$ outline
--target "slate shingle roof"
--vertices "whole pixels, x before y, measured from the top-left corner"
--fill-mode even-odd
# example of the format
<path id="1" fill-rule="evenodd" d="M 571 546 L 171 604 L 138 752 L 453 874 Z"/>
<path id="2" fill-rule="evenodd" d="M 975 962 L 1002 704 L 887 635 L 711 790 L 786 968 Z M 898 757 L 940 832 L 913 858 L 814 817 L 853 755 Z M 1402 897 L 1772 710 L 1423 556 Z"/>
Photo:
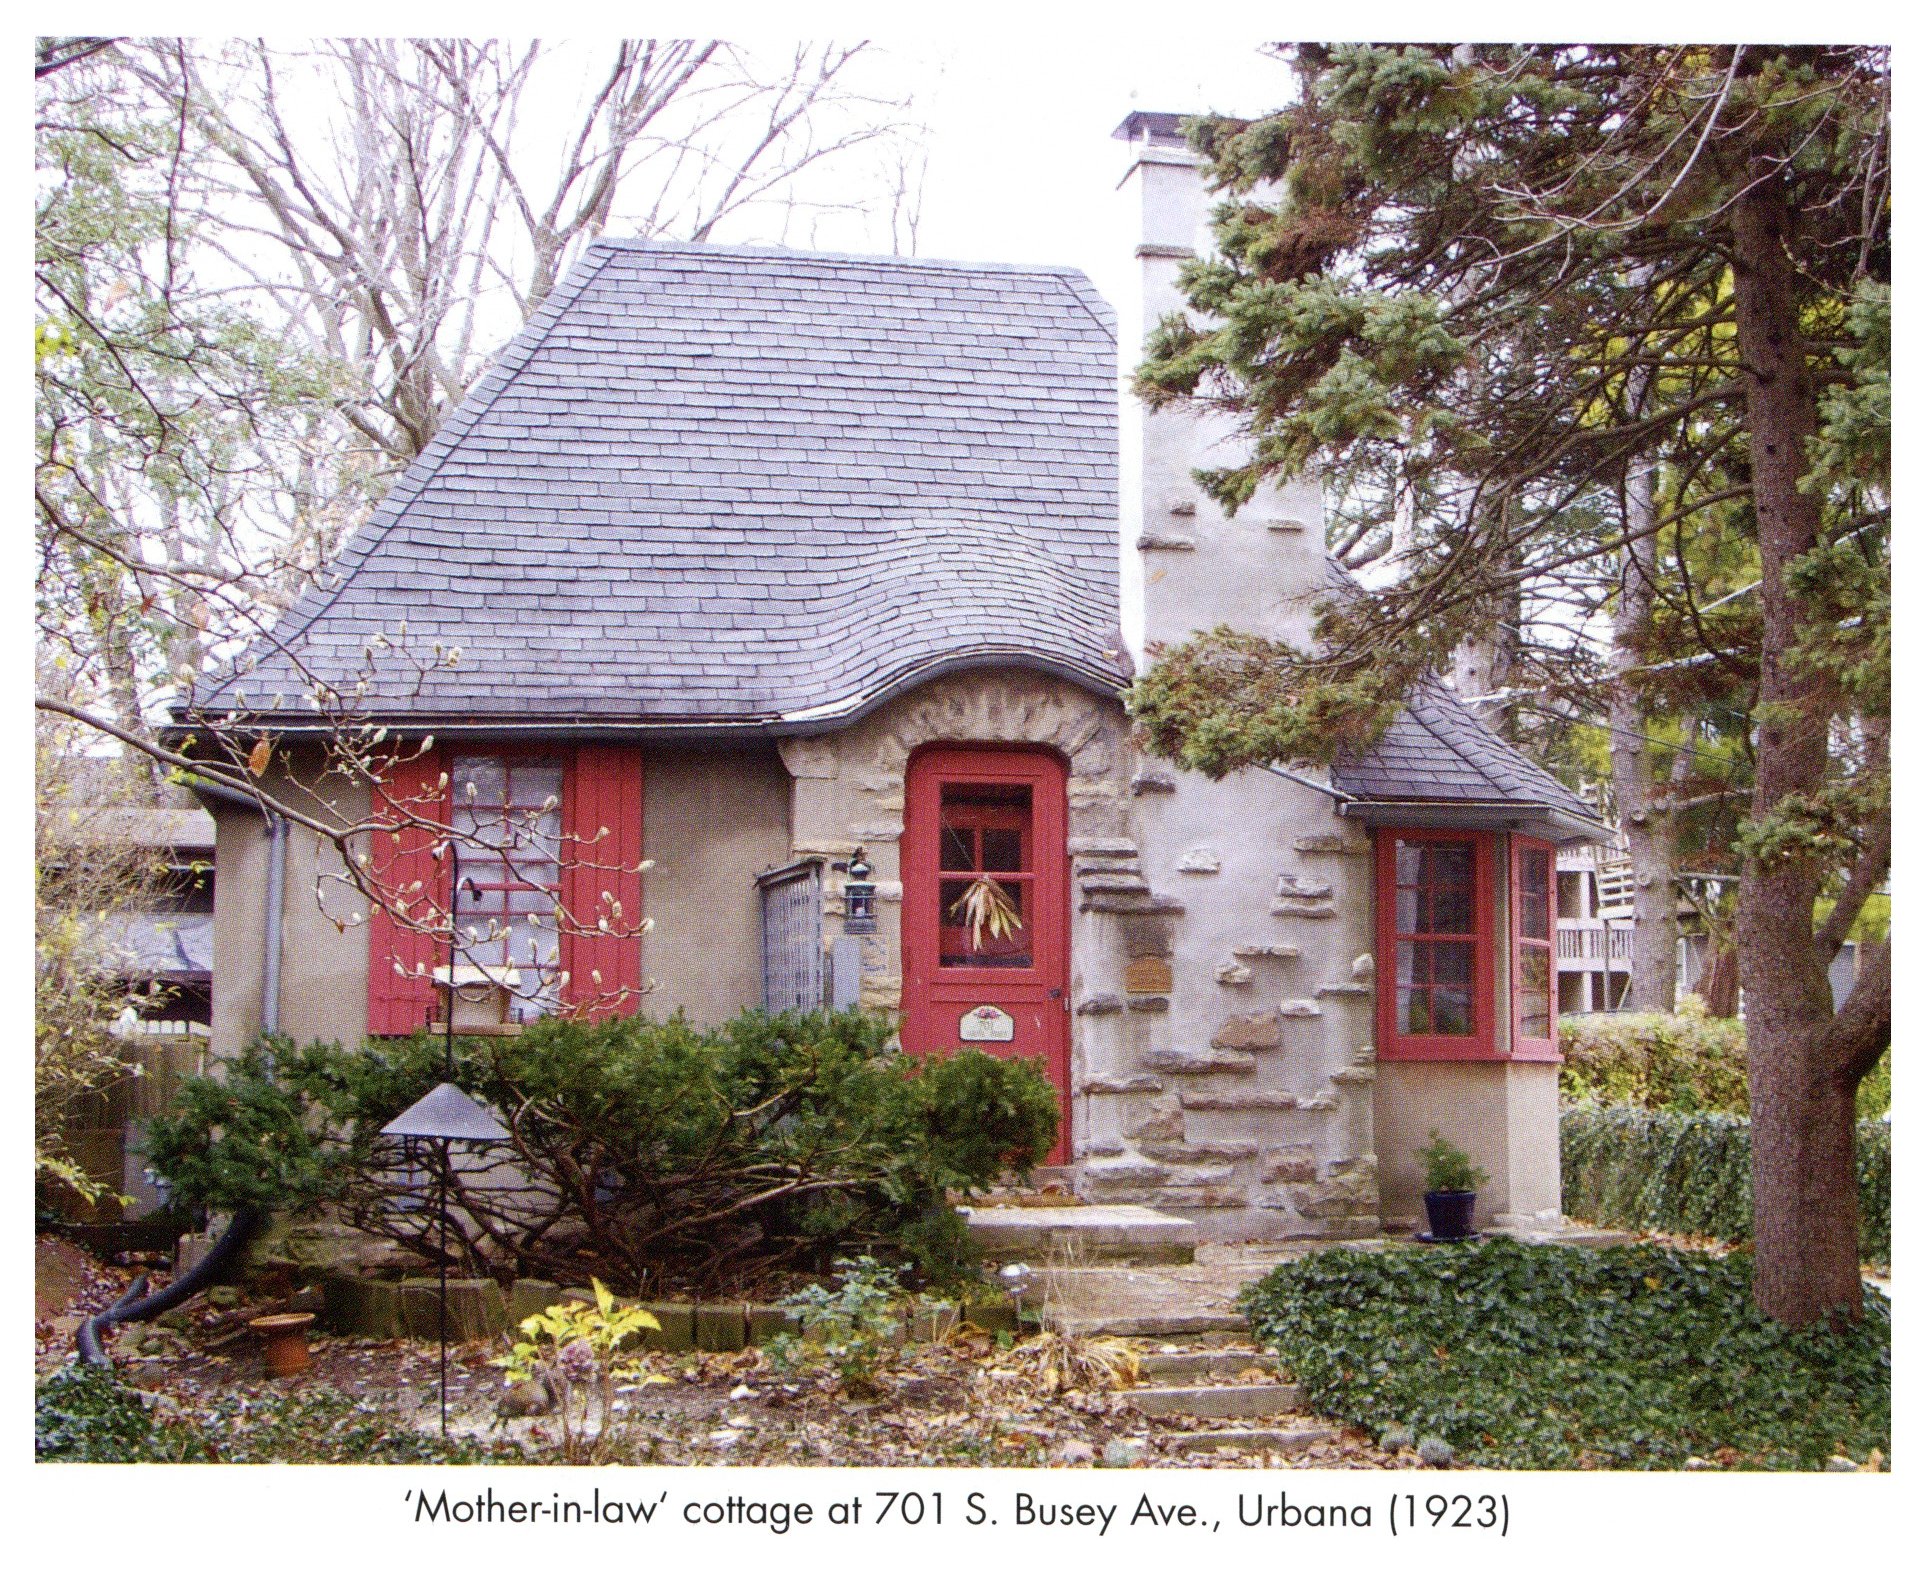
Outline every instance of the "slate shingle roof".
<path id="1" fill-rule="evenodd" d="M 1485 726 L 1454 692 L 1433 677 L 1414 687 L 1385 734 L 1368 754 L 1336 763 L 1331 772 L 1332 786 L 1353 798 L 1373 802 L 1407 802 L 1453 806 L 1496 805 L 1539 808 L 1551 814 L 1595 825 L 1597 812 L 1567 787 Z M 1358 593 L 1358 582 L 1334 561 L 1327 567 L 1326 584 L 1337 595 Z"/>
<path id="2" fill-rule="evenodd" d="M 1404 706 L 1374 749 L 1361 758 L 1340 762 L 1332 771 L 1332 785 L 1353 797 L 1373 801 L 1405 800 L 1453 804 L 1530 804 L 1588 821 L 1596 819 L 1595 811 L 1562 783 L 1485 727 L 1456 695 L 1432 678 L 1411 691 Z"/>
<path id="3" fill-rule="evenodd" d="M 369 672 L 368 709 L 389 721 L 764 725 L 786 717 L 851 715 L 935 668 L 979 661 L 1027 662 L 1109 692 L 1117 688 L 1117 425 L 1114 318 L 1085 278 L 1073 271 L 603 240 L 591 247 L 335 562 L 329 582 L 298 601 L 274 636 L 305 670 L 345 691 Z M 297 724 L 307 685 L 284 653 L 257 653 L 195 696 L 194 709 L 239 708 Z M 366 655 L 377 632 L 394 639 L 404 619 L 409 652 L 460 647 L 460 664 L 418 674 L 394 654 Z"/>

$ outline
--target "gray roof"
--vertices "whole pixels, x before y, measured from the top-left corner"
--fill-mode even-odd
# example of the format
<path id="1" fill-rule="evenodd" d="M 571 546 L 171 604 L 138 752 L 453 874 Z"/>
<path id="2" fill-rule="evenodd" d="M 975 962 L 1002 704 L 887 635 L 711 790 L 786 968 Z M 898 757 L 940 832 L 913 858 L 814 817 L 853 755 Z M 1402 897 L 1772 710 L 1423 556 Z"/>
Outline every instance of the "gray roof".
<path id="1" fill-rule="evenodd" d="M 234 707 L 293 726 L 310 712 L 296 664 L 344 693 L 368 675 L 366 709 L 386 721 L 760 726 L 850 717 L 920 678 L 952 666 L 1012 662 L 1051 670 L 1105 692 L 1117 689 L 1117 421 L 1114 319 L 1085 277 L 1068 270 L 602 240 L 592 245 L 336 560 L 327 583 L 303 596 L 268 642 L 196 694 L 193 709 Z"/>
<path id="2" fill-rule="evenodd" d="M 1380 742 L 1364 757 L 1339 762 L 1332 772 L 1332 784 L 1352 797 L 1370 800 L 1405 800 L 1452 804 L 1529 804 L 1589 821 L 1596 818 L 1595 810 L 1557 779 L 1487 728 L 1454 693 L 1433 677 L 1415 687 Z"/>
<path id="3" fill-rule="evenodd" d="M 1594 807 L 1483 724 L 1454 692 L 1433 676 L 1415 686 L 1382 738 L 1366 755 L 1339 760 L 1330 773 L 1333 786 L 1352 798 L 1369 803 L 1424 805 L 1444 812 L 1500 806 L 1507 812 L 1537 811 L 1535 829 L 1558 840 L 1580 839 L 1592 828 L 1602 831 Z M 1325 580 L 1333 592 L 1359 594 L 1359 584 L 1347 571 L 1332 562 Z M 1419 823 L 1407 813 L 1405 823 Z"/>
<path id="4" fill-rule="evenodd" d="M 213 955 L 213 914 L 137 913 L 110 916 L 99 923 L 93 933 L 101 955 L 119 977 L 203 983 L 211 978 Z"/>

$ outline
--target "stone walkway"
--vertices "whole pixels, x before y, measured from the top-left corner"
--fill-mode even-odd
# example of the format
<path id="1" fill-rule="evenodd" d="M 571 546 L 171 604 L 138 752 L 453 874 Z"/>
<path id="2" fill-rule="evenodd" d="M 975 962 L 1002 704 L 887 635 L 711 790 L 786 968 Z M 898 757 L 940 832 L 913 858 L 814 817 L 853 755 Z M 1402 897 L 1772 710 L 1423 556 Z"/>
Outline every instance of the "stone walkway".
<path id="1" fill-rule="evenodd" d="M 1367 1252 L 1417 1248 L 1410 1238 L 1377 1237 L 1343 1242 L 1310 1241 L 1197 1245 L 1193 1262 L 1160 1264 L 1029 1263 L 1033 1277 L 1024 1298 L 1026 1307 L 1042 1310 L 1064 1332 L 1145 1338 L 1242 1335 L 1247 1327 L 1235 1304 L 1242 1289 L 1280 1265 L 1338 1245 Z M 1524 1241 L 1592 1247 L 1630 1243 L 1638 1238 L 1628 1233 L 1567 1226 L 1560 1228 L 1537 1227 L 1502 1231 Z"/>

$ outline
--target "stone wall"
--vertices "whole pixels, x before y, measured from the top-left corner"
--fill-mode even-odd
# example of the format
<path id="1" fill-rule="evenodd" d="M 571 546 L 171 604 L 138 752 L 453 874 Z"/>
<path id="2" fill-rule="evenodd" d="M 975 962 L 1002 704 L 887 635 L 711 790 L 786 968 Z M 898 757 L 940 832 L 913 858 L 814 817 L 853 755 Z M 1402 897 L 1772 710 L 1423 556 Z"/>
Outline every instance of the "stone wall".
<path id="1" fill-rule="evenodd" d="M 858 846 L 866 850 L 877 886 L 877 932 L 862 939 L 861 1005 L 874 1009 L 899 1009 L 902 989 L 900 840 L 903 832 L 905 777 L 910 754 L 925 743 L 1024 744 L 1049 747 L 1067 761 L 1068 832 L 1072 845 L 1118 840 L 1125 833 L 1129 778 L 1126 719 L 1119 704 L 1061 679 L 1021 668 L 949 674 L 899 697 L 841 732 L 783 742 L 779 747 L 792 780 L 793 856 L 845 864 Z M 832 868 L 825 884 L 825 933 L 841 934 L 842 874 Z M 1071 989 L 1076 992 L 1087 948 L 1077 925 L 1071 928 Z"/>
<path id="2" fill-rule="evenodd" d="M 794 855 L 845 864 L 859 844 L 872 862 L 878 889 L 878 932 L 863 939 L 862 1004 L 875 1009 L 901 1007 L 901 844 L 905 773 L 911 752 L 925 743 L 1045 744 L 1068 760 L 1071 888 L 1071 1144 L 1079 1192 L 1093 1200 L 1146 1202 L 1188 1213 L 1217 1237 L 1368 1234 L 1378 1223 L 1370 1093 L 1371 978 L 1368 840 L 1333 817 L 1328 797 L 1265 772 L 1248 772 L 1219 784 L 1136 757 L 1121 707 L 1054 678 L 1017 670 L 950 675 L 901 698 L 844 732 L 780 745 L 793 779 Z M 841 877 L 833 872 L 825 887 L 825 931 L 840 933 Z"/>
<path id="3" fill-rule="evenodd" d="M 1079 849 L 1077 872 L 1090 989 L 1075 1004 L 1091 1073 L 1077 1090 L 1085 1155 L 1079 1186 L 1092 1200 L 1145 1202 L 1186 1213 L 1217 1238 L 1369 1235 L 1379 1224 L 1370 1102 L 1372 977 L 1367 839 L 1334 818 L 1327 797 L 1264 772 L 1245 772 L 1219 783 L 1144 765 L 1132 782 L 1132 843 Z"/>

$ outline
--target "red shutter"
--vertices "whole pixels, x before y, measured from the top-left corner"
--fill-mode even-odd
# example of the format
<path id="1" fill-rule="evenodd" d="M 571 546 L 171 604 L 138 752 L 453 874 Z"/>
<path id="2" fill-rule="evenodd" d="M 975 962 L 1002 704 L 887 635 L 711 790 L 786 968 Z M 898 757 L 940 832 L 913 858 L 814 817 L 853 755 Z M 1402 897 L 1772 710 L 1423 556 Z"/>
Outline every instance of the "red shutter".
<path id="1" fill-rule="evenodd" d="M 442 943 L 396 919 L 394 913 L 410 915 L 432 929 L 447 902 L 446 861 L 432 856 L 438 838 L 424 827 L 374 833 L 368 871 L 381 898 L 371 909 L 369 923 L 368 1032 L 372 1034 L 406 1034 L 424 1027 L 438 1012 L 438 997 L 431 978 Z M 385 784 L 375 790 L 374 815 L 394 822 L 410 815 L 447 820 L 446 764 L 438 749 L 393 763 Z M 408 976 L 396 972 L 397 962 Z"/>
<path id="2" fill-rule="evenodd" d="M 641 997 L 642 843 L 643 781 L 640 751 L 630 747 L 596 745 L 579 748 L 565 789 L 562 899 L 576 929 L 595 930 L 606 920 L 606 932 L 563 935 L 562 962 L 570 977 L 565 996 L 592 1020 L 637 1012 Z"/>

